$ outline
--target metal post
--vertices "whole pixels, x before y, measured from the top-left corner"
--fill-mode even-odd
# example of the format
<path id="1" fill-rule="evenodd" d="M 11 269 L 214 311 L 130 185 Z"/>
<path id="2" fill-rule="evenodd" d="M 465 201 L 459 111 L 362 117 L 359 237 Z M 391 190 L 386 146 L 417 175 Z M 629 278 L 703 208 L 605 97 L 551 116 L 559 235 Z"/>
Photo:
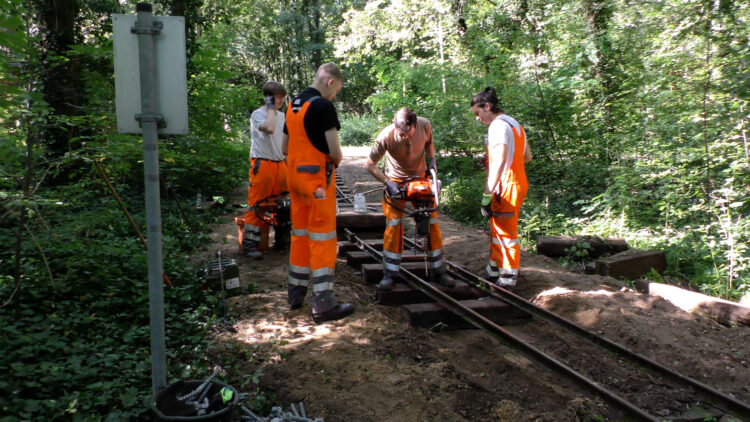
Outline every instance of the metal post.
<path id="1" fill-rule="evenodd" d="M 152 13 L 152 5 L 148 3 L 137 3 L 137 25 L 130 31 L 138 35 L 141 100 L 141 114 L 135 116 L 141 123 L 144 146 L 144 170 L 148 248 L 147 246 L 151 340 L 152 386 L 154 394 L 166 385 L 165 333 L 164 312 L 164 297 L 162 279 L 163 272 L 160 203 L 158 155 L 158 124 L 161 118 L 157 113 L 156 69 L 154 51 L 154 36 L 159 33 L 159 27 L 154 25 Z"/>

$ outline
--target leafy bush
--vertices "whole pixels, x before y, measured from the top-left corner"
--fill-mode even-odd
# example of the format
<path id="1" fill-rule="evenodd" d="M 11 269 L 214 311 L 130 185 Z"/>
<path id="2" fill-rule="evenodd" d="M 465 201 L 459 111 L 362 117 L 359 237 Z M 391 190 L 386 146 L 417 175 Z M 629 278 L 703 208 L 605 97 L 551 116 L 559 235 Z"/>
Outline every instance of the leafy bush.
<path id="1" fill-rule="evenodd" d="M 340 139 L 342 145 L 351 146 L 357 146 L 372 145 L 378 133 L 391 122 L 387 120 L 382 120 L 370 115 L 350 114 L 346 114 L 341 117 L 341 126 Z"/>
<path id="2" fill-rule="evenodd" d="M 93 420 L 106 417 L 110 420 L 146 420 L 151 387 L 147 268 L 145 250 L 115 202 L 103 192 L 104 186 L 98 181 L 85 181 L 79 185 L 62 187 L 56 191 L 46 191 L 47 207 L 34 209 L 23 243 L 23 280 L 14 304 L 0 309 L 0 351 L 0 371 L 7 375 L 0 382 L 0 413 L 8 415 L 3 421 L 28 420 Z M 164 270 L 176 287 L 165 287 L 165 310 L 169 379 L 206 375 L 205 333 L 214 320 L 219 296 L 211 290 L 202 290 L 185 252 L 206 243 L 208 238 L 204 233 L 189 231 L 181 218 L 181 212 L 187 212 L 186 218 L 198 222 L 209 222 L 212 215 L 196 214 L 191 206 L 178 212 L 173 202 L 164 207 L 163 220 Z M 12 273 L 13 249 L 0 250 L 0 297 L 7 300 L 14 289 Z M 144 223 L 143 206 L 138 197 L 126 192 L 121 192 L 137 222 Z M 14 245 L 15 235 L 10 228 L 0 228 L 0 241 Z M 48 273 L 39 251 L 40 247 L 49 266 Z"/>
<path id="3" fill-rule="evenodd" d="M 441 198 L 442 203 L 441 209 L 450 215 L 454 220 L 478 226 L 486 226 L 486 220 L 479 211 L 482 196 L 486 182 L 486 173 L 479 171 L 477 161 L 470 157 L 439 157 L 438 161 L 439 177 L 443 184 Z"/>

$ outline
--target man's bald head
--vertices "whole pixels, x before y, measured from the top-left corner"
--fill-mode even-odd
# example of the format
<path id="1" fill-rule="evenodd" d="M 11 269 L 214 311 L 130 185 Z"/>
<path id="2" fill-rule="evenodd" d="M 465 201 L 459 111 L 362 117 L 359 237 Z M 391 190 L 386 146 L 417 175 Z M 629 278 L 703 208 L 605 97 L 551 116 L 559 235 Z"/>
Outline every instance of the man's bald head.
<path id="1" fill-rule="evenodd" d="M 336 64 L 330 62 L 324 64 L 319 67 L 316 73 L 315 80 L 312 86 L 320 92 L 321 96 L 329 100 L 333 100 L 342 87 L 344 79 L 343 74 Z"/>
<path id="2" fill-rule="evenodd" d="M 322 65 L 317 69 L 316 76 L 316 82 L 321 80 L 324 84 L 327 79 L 333 78 L 343 83 L 344 79 L 343 74 L 336 64 L 329 62 Z"/>

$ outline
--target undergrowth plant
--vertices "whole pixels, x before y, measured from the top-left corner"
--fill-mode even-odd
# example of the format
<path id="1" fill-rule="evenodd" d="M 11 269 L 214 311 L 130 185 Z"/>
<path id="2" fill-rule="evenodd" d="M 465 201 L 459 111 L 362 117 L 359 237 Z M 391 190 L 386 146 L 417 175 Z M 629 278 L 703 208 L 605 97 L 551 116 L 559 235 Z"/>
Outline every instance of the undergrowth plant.
<path id="1" fill-rule="evenodd" d="M 30 235 L 25 242 L 24 279 L 14 302 L 0 309 L 0 324 L 3 328 L 0 338 L 0 371 L 6 375 L 0 382 L 0 413 L 5 414 L 1 421 L 40 420 L 127 420 L 146 419 L 151 386 L 147 267 L 144 248 L 111 198 L 92 182 L 89 189 L 65 187 L 65 199 L 34 213 L 35 217 L 26 225 Z M 209 363 L 205 355 L 206 333 L 214 320 L 219 299 L 216 291 L 202 290 L 187 254 L 209 240 L 202 228 L 192 232 L 172 204 L 163 210 L 164 270 L 175 287 L 165 286 L 165 311 L 169 379 L 205 375 Z M 121 194 L 130 205 L 137 222 L 143 223 L 142 205 L 136 195 Z M 201 227 L 214 217 L 195 213 L 186 203 L 182 210 Z M 4 281 L 0 286 L 0 298 L 10 298 L 14 285 Z M 0 232 L 0 241 L 9 242 L 14 234 L 4 227 Z M 12 262 L 12 257 L 7 251 L 0 253 L 0 263 Z M 3 273 L 3 280 L 10 281 L 10 275 Z"/>
<path id="2" fill-rule="evenodd" d="M 346 114 L 340 117 L 341 123 L 341 131 L 339 135 L 342 145 L 347 146 L 372 146 L 378 133 L 386 126 L 391 123 L 389 119 L 379 119 L 375 116 L 364 114 L 352 114 Z"/>

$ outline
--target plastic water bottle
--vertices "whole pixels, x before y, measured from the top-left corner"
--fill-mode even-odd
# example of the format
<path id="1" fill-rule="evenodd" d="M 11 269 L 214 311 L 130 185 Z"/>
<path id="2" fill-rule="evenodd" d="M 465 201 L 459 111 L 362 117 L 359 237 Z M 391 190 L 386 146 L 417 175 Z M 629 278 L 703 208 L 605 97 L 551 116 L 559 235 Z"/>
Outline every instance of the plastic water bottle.
<path id="1" fill-rule="evenodd" d="M 365 213 L 367 212 L 365 195 L 362 193 L 358 193 L 354 195 L 354 211 L 360 213 Z"/>

